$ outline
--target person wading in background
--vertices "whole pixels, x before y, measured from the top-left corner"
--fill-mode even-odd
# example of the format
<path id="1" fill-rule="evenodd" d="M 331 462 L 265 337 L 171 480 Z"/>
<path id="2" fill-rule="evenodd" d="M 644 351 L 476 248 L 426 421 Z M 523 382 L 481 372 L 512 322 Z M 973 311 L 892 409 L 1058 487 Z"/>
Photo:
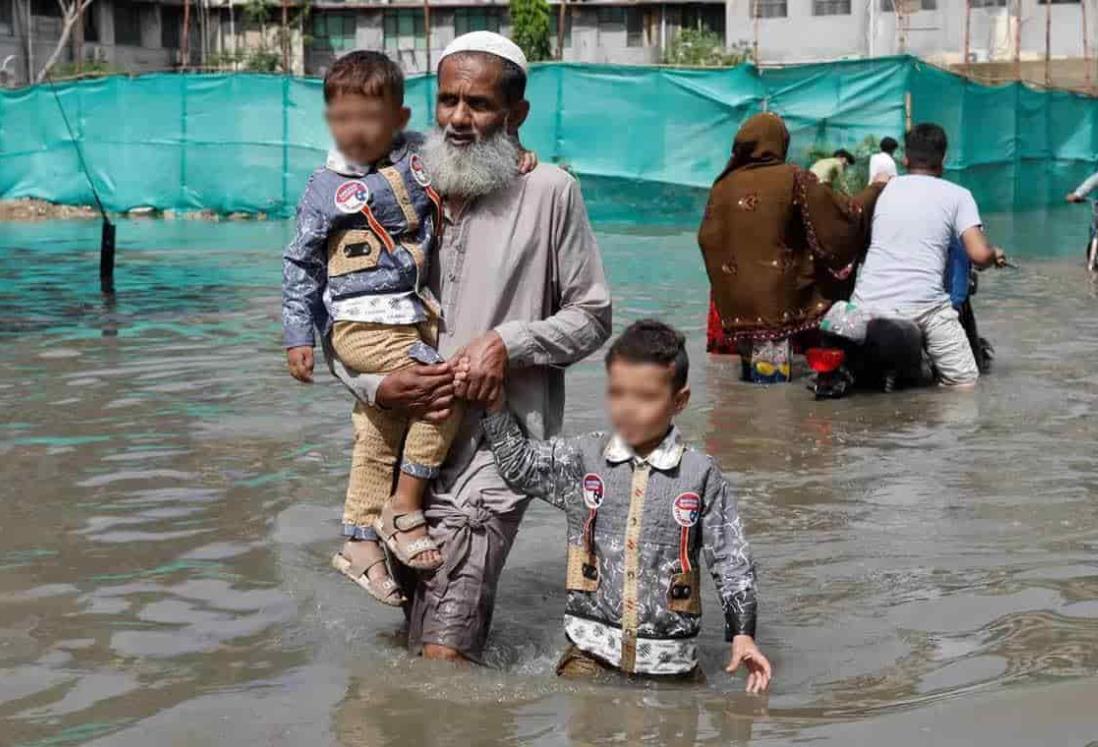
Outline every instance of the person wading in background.
<path id="1" fill-rule="evenodd" d="M 783 120 L 771 112 L 750 117 L 736 134 L 731 160 L 713 185 L 698 237 L 710 281 L 713 301 L 725 338 L 737 348 L 745 364 L 745 376 L 758 381 L 788 380 L 792 337 L 814 328 L 834 301 L 848 298 L 852 285 L 852 265 L 866 248 L 870 215 L 883 186 L 872 184 L 852 199 L 821 185 L 814 175 L 786 161 L 790 137 Z"/>

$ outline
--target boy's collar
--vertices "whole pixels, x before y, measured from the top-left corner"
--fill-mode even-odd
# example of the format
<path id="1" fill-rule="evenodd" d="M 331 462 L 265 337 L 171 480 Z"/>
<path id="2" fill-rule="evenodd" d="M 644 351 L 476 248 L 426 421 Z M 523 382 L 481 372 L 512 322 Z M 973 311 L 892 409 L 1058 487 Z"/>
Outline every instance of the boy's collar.
<path id="1" fill-rule="evenodd" d="M 604 450 L 604 458 L 611 463 L 619 463 L 631 461 L 637 464 L 647 463 L 651 468 L 663 471 L 669 471 L 675 469 L 679 464 L 686 448 L 680 432 L 676 426 L 672 426 L 670 430 L 661 443 L 645 458 L 639 457 L 631 446 L 626 443 L 619 434 L 614 434 Z"/>
<path id="2" fill-rule="evenodd" d="M 325 165 L 327 169 L 346 177 L 360 178 L 365 176 L 378 168 L 396 163 L 404 157 L 408 147 L 406 139 L 401 133 L 394 141 L 388 157 L 375 164 L 358 164 L 348 159 L 334 145 L 328 152 Z"/>

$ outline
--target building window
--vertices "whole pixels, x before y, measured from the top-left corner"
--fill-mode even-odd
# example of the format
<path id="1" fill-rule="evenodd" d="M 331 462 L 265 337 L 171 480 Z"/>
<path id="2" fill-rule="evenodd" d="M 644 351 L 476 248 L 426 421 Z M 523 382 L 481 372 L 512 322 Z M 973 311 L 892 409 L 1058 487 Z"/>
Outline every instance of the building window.
<path id="1" fill-rule="evenodd" d="M 501 8 L 457 8 L 454 12 L 454 27 L 455 35 L 459 36 L 472 31 L 486 30 L 498 33 L 501 27 L 502 15 Z"/>
<path id="2" fill-rule="evenodd" d="M 1007 6 L 1007 0 L 971 0 L 971 8 L 982 8 L 1005 7 Z"/>
<path id="3" fill-rule="evenodd" d="M 641 47 L 645 45 L 644 12 L 641 8 L 632 7 L 625 10 L 627 37 L 627 47 Z"/>
<path id="4" fill-rule="evenodd" d="M 14 0 L 0 0 L 0 33 L 9 35 L 13 34 L 13 4 Z"/>
<path id="5" fill-rule="evenodd" d="M 1078 4 L 1081 0 L 1051 0 L 1051 4 Z M 1038 0 L 1038 5 L 1043 5 L 1048 4 L 1049 0 Z"/>
<path id="6" fill-rule="evenodd" d="M 624 27 L 625 21 L 625 8 L 619 7 L 598 7 L 598 24 L 600 31 L 605 30 L 618 30 L 618 27 Z"/>
<path id="7" fill-rule="evenodd" d="M 178 7 L 163 5 L 160 6 L 161 14 L 161 46 L 166 49 L 176 49 L 180 48 L 182 24 L 182 9 Z"/>
<path id="8" fill-rule="evenodd" d="M 907 13 L 922 11 L 932 11 L 937 9 L 937 0 L 901 0 Z M 881 0 L 880 5 L 881 12 L 895 12 L 894 0 Z"/>
<path id="9" fill-rule="evenodd" d="M 82 15 L 81 21 L 83 26 L 84 38 L 84 42 L 98 42 L 100 38 L 98 28 L 98 18 L 97 14 L 99 9 L 93 5 L 87 8 Z"/>
<path id="10" fill-rule="evenodd" d="M 752 13 L 753 17 L 764 18 L 783 18 L 788 16 L 788 4 L 787 0 L 752 0 Z"/>
<path id="11" fill-rule="evenodd" d="M 355 48 L 356 30 L 356 18 L 353 12 L 314 11 L 312 17 L 312 41 L 310 46 L 312 50 L 340 53 Z"/>
<path id="12" fill-rule="evenodd" d="M 113 16 L 116 45 L 141 46 L 142 41 L 141 30 L 140 6 L 136 4 L 127 2 L 119 2 L 115 1 L 113 5 Z"/>
<path id="13" fill-rule="evenodd" d="M 708 30 L 718 35 L 723 39 L 725 35 L 725 12 L 724 5 L 698 4 L 700 5 L 683 5 L 681 12 L 681 27 L 702 30 Z M 785 8 L 786 0 L 782 0 L 782 7 Z M 759 0 L 760 4 L 764 0 Z"/>
<path id="14" fill-rule="evenodd" d="M 564 6 L 553 7 L 550 17 L 550 43 L 553 50 L 556 50 L 557 42 L 559 35 L 560 7 Z M 572 11 L 570 8 L 565 10 L 564 17 L 565 22 L 563 38 L 563 46 L 567 49 L 572 47 Z"/>
<path id="15" fill-rule="evenodd" d="M 385 49 L 390 52 L 405 50 L 426 50 L 426 36 L 423 13 L 420 9 L 409 10 L 387 10 L 384 17 L 384 41 Z"/>
<path id="16" fill-rule="evenodd" d="M 851 0 L 813 0 L 813 15 L 818 16 L 841 15 L 851 15 Z"/>

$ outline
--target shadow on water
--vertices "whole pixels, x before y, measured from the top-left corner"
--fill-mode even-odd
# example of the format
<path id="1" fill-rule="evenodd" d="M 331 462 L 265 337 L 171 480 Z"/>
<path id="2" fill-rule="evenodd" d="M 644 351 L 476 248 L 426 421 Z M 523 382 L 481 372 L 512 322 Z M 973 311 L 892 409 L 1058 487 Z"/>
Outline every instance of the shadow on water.
<path id="1" fill-rule="evenodd" d="M 664 316 L 689 334 L 695 404 L 681 422 L 690 439 L 717 456 L 737 486 L 761 576 L 761 642 L 778 668 L 772 695 L 750 699 L 721 670 L 726 652 L 718 622 L 710 619 L 700 643 L 709 682 L 702 689 L 562 682 L 553 677 L 563 602 L 560 515 L 541 505 L 532 506 L 503 580 L 487 671 L 458 671 L 411 659 L 399 647 L 399 616 L 372 604 L 327 570 L 345 478 L 350 432 L 346 396 L 323 373 L 315 387 L 295 386 L 284 373 L 279 344 L 280 247 L 290 235 L 288 223 L 121 222 L 116 305 L 108 308 L 97 291 L 97 223 L 0 224 L 0 329 L 7 361 L 0 383 L 0 479 L 0 742 L 15 744 L 393 744 L 778 744 L 790 742 L 925 744 L 928 724 L 952 724 L 960 743 L 974 743 L 990 726 L 961 716 L 973 703 L 1044 727 L 1045 743 L 1063 743 L 1098 723 L 1079 694 L 1098 674 L 1098 505 L 1094 504 L 1097 377 L 1091 364 L 1098 337 L 1094 290 L 1076 262 L 1089 214 L 1066 207 L 1035 216 L 988 216 L 992 234 L 1024 260 L 1022 272 L 987 275 L 977 303 L 982 327 L 999 348 L 999 368 L 973 393 L 925 391 L 815 404 L 800 385 L 756 389 L 735 381 L 736 367 L 702 352 L 707 288 L 692 235 L 698 195 L 584 183 L 615 294 L 617 328 L 642 315 Z M 602 371 L 596 358 L 569 371 L 568 430 L 599 428 Z M 709 617 L 719 606 L 707 590 Z"/>

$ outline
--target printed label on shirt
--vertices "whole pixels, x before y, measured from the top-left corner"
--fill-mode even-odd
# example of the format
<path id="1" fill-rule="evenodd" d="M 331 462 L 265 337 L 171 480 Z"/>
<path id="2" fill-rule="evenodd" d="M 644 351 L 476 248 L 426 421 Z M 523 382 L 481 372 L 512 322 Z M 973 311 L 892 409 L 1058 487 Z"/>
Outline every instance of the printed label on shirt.
<path id="1" fill-rule="evenodd" d="M 369 189 L 364 182 L 357 180 L 352 180 L 343 183 L 337 188 L 334 199 L 336 208 L 344 214 L 354 214 L 362 211 L 368 204 L 370 195 Z"/>
<path id="2" fill-rule="evenodd" d="M 584 476 L 582 485 L 583 491 L 583 499 L 585 504 L 588 508 L 593 510 L 598 509 L 602 502 L 604 497 L 604 483 L 601 477 L 593 473 L 589 473 Z"/>
<path id="3" fill-rule="evenodd" d="M 672 508 L 672 513 L 676 523 L 683 527 L 693 527 L 697 522 L 700 514 L 701 500 L 697 493 L 688 492 L 681 494 L 675 498 Z"/>
<path id="4" fill-rule="evenodd" d="M 409 169 L 415 181 L 423 188 L 430 186 L 431 181 L 423 164 L 421 158 L 416 154 L 412 154 L 409 160 Z"/>

